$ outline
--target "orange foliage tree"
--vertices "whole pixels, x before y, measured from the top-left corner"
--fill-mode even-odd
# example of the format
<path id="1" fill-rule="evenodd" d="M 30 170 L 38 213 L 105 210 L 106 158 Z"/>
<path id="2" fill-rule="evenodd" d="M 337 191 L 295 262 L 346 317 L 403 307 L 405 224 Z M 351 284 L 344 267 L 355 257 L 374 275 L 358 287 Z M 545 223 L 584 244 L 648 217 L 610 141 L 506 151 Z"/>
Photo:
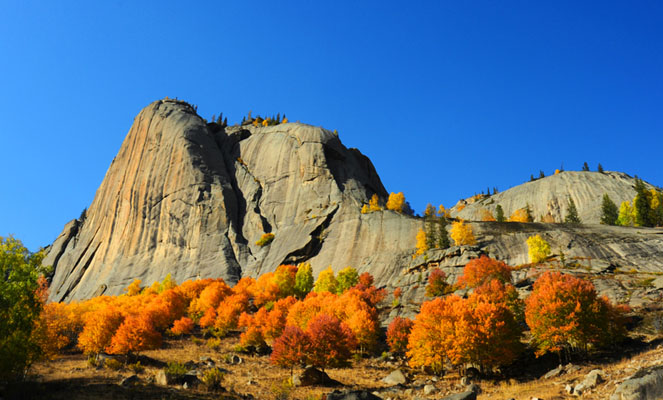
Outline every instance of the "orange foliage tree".
<path id="1" fill-rule="evenodd" d="M 313 365 L 324 369 L 328 367 L 339 367 L 345 365 L 350 358 L 353 350 L 357 347 L 357 342 L 350 328 L 333 315 L 321 314 L 310 323 L 306 333 L 309 339 L 311 345 L 307 357 L 307 361 Z"/>
<path id="2" fill-rule="evenodd" d="M 496 221 L 495 217 L 494 217 L 492 212 L 490 210 L 483 208 L 479 211 L 479 216 L 481 221 Z"/>
<path id="3" fill-rule="evenodd" d="M 148 315 L 143 314 L 138 316 L 130 316 L 125 319 L 119 327 L 112 339 L 107 351 L 112 354 L 134 354 L 144 350 L 156 349 L 160 347 L 162 338 L 160 333 L 155 329 L 151 319 Z"/>
<path id="4" fill-rule="evenodd" d="M 446 274 L 442 270 L 438 268 L 434 268 L 431 272 L 428 278 L 428 284 L 425 292 L 427 297 L 435 297 L 445 295 L 451 286 L 446 282 Z"/>
<path id="5" fill-rule="evenodd" d="M 179 335 L 190 334 L 194 328 L 194 324 L 193 320 L 187 317 L 182 317 L 174 322 L 171 331 L 174 335 Z"/>
<path id="6" fill-rule="evenodd" d="M 78 341 L 78 346 L 87 354 L 97 354 L 103 351 L 109 346 L 116 331 L 124 320 L 124 315 L 117 307 L 110 305 L 89 314 L 86 319 L 83 330 L 79 336 Z"/>
<path id="7" fill-rule="evenodd" d="M 480 258 L 474 259 L 468 262 L 464 268 L 463 275 L 459 278 L 458 283 L 460 287 L 471 288 L 475 288 L 494 279 L 504 283 L 511 283 L 511 274 L 512 268 L 503 262 L 482 255 Z"/>
<path id="8" fill-rule="evenodd" d="M 593 347 L 617 341 L 623 337 L 624 331 L 624 322 L 621 308 L 612 306 L 606 298 L 598 297 L 593 284 L 586 280 L 557 272 L 546 272 L 538 278 L 534 285 L 533 292 L 526 301 L 525 318 L 533 336 L 533 341 L 537 348 L 536 355 L 541 355 L 547 352 L 559 352 L 566 350 L 581 349 L 585 351 Z"/>
<path id="9" fill-rule="evenodd" d="M 397 354 L 403 354 L 407 347 L 409 335 L 413 325 L 413 321 L 409 319 L 398 316 L 389 324 L 386 335 L 390 351 Z"/>
<path id="10" fill-rule="evenodd" d="M 283 367 L 292 369 L 295 365 L 307 363 L 307 355 L 309 354 L 311 345 L 309 338 L 303 330 L 296 326 L 287 326 L 280 337 L 275 340 L 272 346 L 272 352 L 270 358 L 270 363 Z"/>

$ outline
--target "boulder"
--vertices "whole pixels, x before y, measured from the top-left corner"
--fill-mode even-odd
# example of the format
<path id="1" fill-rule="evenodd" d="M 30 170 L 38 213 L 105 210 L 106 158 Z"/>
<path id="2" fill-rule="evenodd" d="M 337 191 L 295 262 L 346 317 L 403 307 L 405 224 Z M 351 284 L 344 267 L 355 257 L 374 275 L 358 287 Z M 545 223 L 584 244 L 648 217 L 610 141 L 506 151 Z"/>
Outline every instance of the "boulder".
<path id="1" fill-rule="evenodd" d="M 604 381 L 603 376 L 602 378 L 603 371 L 599 370 L 600 369 L 596 369 L 589 372 L 582 381 L 573 388 L 573 394 L 577 396 L 581 396 L 585 392 L 595 387 Z"/>
<path id="2" fill-rule="evenodd" d="M 402 385 L 406 384 L 408 380 L 404 373 L 399 369 L 396 369 L 388 374 L 387 376 L 382 379 L 382 383 L 383 382 L 391 386 Z"/>
<path id="3" fill-rule="evenodd" d="M 564 373 L 564 367 L 561 365 L 559 365 L 559 366 L 545 374 L 543 377 L 543 379 L 549 379 L 560 376 L 560 375 Z"/>
<path id="4" fill-rule="evenodd" d="M 425 385 L 423 389 L 423 393 L 426 395 L 429 395 L 435 393 L 437 390 L 437 388 L 433 385 L 428 384 L 430 385 Z"/>
<path id="5" fill-rule="evenodd" d="M 320 385 L 331 386 L 335 386 L 339 384 L 338 382 L 330 378 L 325 372 L 318 369 L 314 367 L 309 366 L 304 369 L 301 373 L 295 374 L 292 378 L 292 382 L 294 386 L 313 386 Z"/>
<path id="6" fill-rule="evenodd" d="M 663 398 L 663 365 L 649 367 L 643 368 L 638 371 L 630 378 L 621 383 L 610 398 L 610 400 L 651 400 Z"/>

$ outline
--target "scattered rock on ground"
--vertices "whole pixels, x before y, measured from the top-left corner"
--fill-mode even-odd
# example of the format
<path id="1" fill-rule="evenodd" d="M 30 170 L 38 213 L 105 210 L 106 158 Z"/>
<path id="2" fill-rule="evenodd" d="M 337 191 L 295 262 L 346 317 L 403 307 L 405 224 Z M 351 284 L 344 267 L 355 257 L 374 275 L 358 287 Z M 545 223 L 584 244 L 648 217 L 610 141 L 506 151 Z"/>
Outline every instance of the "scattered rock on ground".
<path id="1" fill-rule="evenodd" d="M 435 386 L 431 385 L 425 385 L 423 389 L 423 393 L 426 395 L 429 395 L 437 391 L 437 389 Z"/>
<path id="2" fill-rule="evenodd" d="M 336 390 L 326 395 L 326 400 L 381 400 L 381 398 L 374 394 L 367 391 L 359 390 L 352 391 L 350 390 L 343 391 Z"/>
<path id="3" fill-rule="evenodd" d="M 135 374 L 128 377 L 123 378 L 120 383 L 121 386 L 123 386 L 127 387 L 132 386 L 140 382 L 140 378 L 136 375 Z"/>
<path id="4" fill-rule="evenodd" d="M 403 372 L 399 369 L 396 369 L 384 378 L 381 381 L 385 383 L 393 386 L 401 384 L 401 385 L 407 383 L 407 378 Z"/>
<path id="5" fill-rule="evenodd" d="M 542 379 L 550 379 L 559 376 L 565 372 L 564 366 L 560 364 L 559 366 L 545 374 Z"/>
<path id="6" fill-rule="evenodd" d="M 602 377 L 603 371 L 599 370 L 600 369 L 596 369 L 589 372 L 581 383 L 577 384 L 573 389 L 573 394 L 577 396 L 581 395 L 585 392 L 595 387 L 604 381 Z"/>
<path id="7" fill-rule="evenodd" d="M 444 397 L 440 400 L 476 400 L 477 396 L 477 394 L 470 390 L 460 393 L 459 393 Z"/>

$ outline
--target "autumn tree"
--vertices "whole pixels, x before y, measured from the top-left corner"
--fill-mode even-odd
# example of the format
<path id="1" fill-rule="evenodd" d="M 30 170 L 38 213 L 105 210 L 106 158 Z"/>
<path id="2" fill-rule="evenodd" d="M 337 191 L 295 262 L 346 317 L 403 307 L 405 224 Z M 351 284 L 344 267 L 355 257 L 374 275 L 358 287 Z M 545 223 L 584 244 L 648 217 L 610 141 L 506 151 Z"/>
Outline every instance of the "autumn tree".
<path id="1" fill-rule="evenodd" d="M 632 226 L 634 222 L 634 210 L 629 201 L 625 201 L 620 204 L 619 212 L 617 220 L 617 225 L 624 226 Z"/>
<path id="2" fill-rule="evenodd" d="M 134 296 L 140 294 L 141 290 L 141 280 L 139 279 L 135 279 L 126 289 L 127 295 L 130 296 Z"/>
<path id="3" fill-rule="evenodd" d="M 406 350 L 410 332 L 413 325 L 413 321 L 409 319 L 398 316 L 389 324 L 386 335 L 390 351 L 396 354 L 403 354 Z"/>
<path id="4" fill-rule="evenodd" d="M 379 198 L 377 194 L 373 194 L 369 202 L 369 211 L 371 212 L 383 210 L 379 203 Z"/>
<path id="5" fill-rule="evenodd" d="M 658 191 L 652 188 L 650 191 L 651 195 L 651 206 L 652 226 L 663 226 L 663 192 Z"/>
<path id="6" fill-rule="evenodd" d="M 171 332 L 175 335 L 179 335 L 190 334 L 194 327 L 194 321 L 187 317 L 182 317 L 174 322 L 171 328 Z"/>
<path id="7" fill-rule="evenodd" d="M 526 301 L 525 318 L 533 336 L 533 342 L 537 348 L 537 355 L 541 355 L 547 352 L 558 352 L 576 349 L 586 350 L 613 341 L 618 338 L 612 336 L 623 334 L 623 320 L 618 317 L 619 309 L 614 307 L 604 298 L 599 298 L 592 283 L 586 280 L 557 272 L 546 272 L 538 278 L 534 285 L 532 293 Z"/>
<path id="8" fill-rule="evenodd" d="M 428 283 L 425 290 L 426 296 L 430 297 L 434 297 L 441 296 L 447 293 L 450 286 L 446 281 L 446 274 L 442 270 L 438 268 L 434 268 L 429 275 L 428 279 Z"/>
<path id="9" fill-rule="evenodd" d="M 472 227 L 464 222 L 463 220 L 452 222 L 452 226 L 450 234 L 451 237 L 454 241 L 456 246 L 468 245 L 472 245 L 476 244 L 476 240 L 473 234 Z"/>
<path id="10" fill-rule="evenodd" d="M 496 221 L 496 218 L 495 218 L 490 210 L 483 208 L 479 211 L 481 221 Z"/>
<path id="11" fill-rule="evenodd" d="M 326 269 L 320 272 L 317 279 L 315 283 L 314 290 L 316 292 L 325 292 L 336 293 L 338 283 L 333 271 L 331 266 Z"/>
<path id="12" fill-rule="evenodd" d="M 339 271 L 336 281 L 337 279 L 336 293 L 340 294 L 346 291 L 352 287 L 358 284 L 359 280 L 359 275 L 356 269 L 349 266 Z"/>
<path id="13" fill-rule="evenodd" d="M 273 280 L 276 285 L 278 289 L 278 298 L 284 298 L 295 294 L 296 280 L 296 275 L 298 271 L 298 267 L 294 265 L 279 265 L 276 270 L 274 274 Z"/>
<path id="14" fill-rule="evenodd" d="M 286 326 L 281 336 L 276 339 L 272 346 L 272 352 L 270 358 L 271 363 L 284 368 L 290 368 L 292 375 L 292 368 L 297 365 L 302 365 L 307 363 L 307 357 L 310 351 L 311 345 L 309 337 L 303 330 L 296 326 Z"/>
<path id="15" fill-rule="evenodd" d="M 581 220 L 578 214 L 577 207 L 576 209 L 575 203 L 571 197 L 572 196 L 568 196 L 568 203 L 567 212 L 564 219 L 564 223 L 569 224 L 580 224 Z"/>
<path id="16" fill-rule="evenodd" d="M 118 308 L 112 305 L 109 305 L 91 313 L 87 316 L 83 330 L 79 336 L 78 341 L 78 346 L 85 354 L 97 354 L 105 350 L 111 343 L 113 336 L 124 320 L 125 316 Z"/>
<path id="17" fill-rule="evenodd" d="M 503 262 L 489 257 L 483 254 L 480 258 L 473 259 L 466 264 L 463 270 L 463 274 L 458 278 L 458 286 L 466 288 L 475 288 L 484 284 L 492 280 L 497 280 L 503 283 L 511 283 L 512 268 Z"/>
<path id="18" fill-rule="evenodd" d="M 141 351 L 159 348 L 162 340 L 161 334 L 155 329 L 149 316 L 145 315 L 139 315 L 137 316 L 130 316 L 126 318 L 118 328 L 112 338 L 107 350 L 110 354 L 135 354 Z"/>
<path id="19" fill-rule="evenodd" d="M 497 222 L 505 222 L 506 219 L 505 218 L 503 209 L 499 203 L 496 207 L 496 215 L 495 217 Z"/>
<path id="20" fill-rule="evenodd" d="M 232 293 L 232 289 L 222 280 L 218 280 L 209 284 L 200 292 L 199 296 L 192 301 L 189 306 L 189 314 L 198 317 L 202 316 L 202 314 L 207 312 L 211 308 L 216 309 L 223 300 Z"/>
<path id="21" fill-rule="evenodd" d="M 426 232 L 422 229 L 420 229 L 417 234 L 416 237 L 416 251 L 414 255 L 414 257 L 423 254 L 429 249 L 428 238 Z"/>
<path id="22" fill-rule="evenodd" d="M 600 222 L 601 224 L 610 225 L 616 225 L 619 214 L 618 209 L 616 205 L 611 199 L 607 193 L 603 195 L 602 201 Z"/>
<path id="23" fill-rule="evenodd" d="M 392 192 L 389 196 L 385 207 L 389 210 L 395 211 L 400 213 L 403 212 L 403 208 L 405 203 L 405 198 L 402 192 L 394 193 Z"/>
<path id="24" fill-rule="evenodd" d="M 550 246 L 548 242 L 543 239 L 539 234 L 528 237 L 526 242 L 528 247 L 528 252 L 529 258 L 531 263 L 539 263 L 547 259 L 551 252 Z"/>
<path id="25" fill-rule="evenodd" d="M 328 367 L 339 367 L 345 365 L 350 358 L 353 350 L 357 347 L 357 342 L 350 328 L 333 315 L 321 314 L 311 321 L 306 332 L 311 344 L 307 359 L 310 364 L 324 369 Z"/>
<path id="26" fill-rule="evenodd" d="M 509 218 L 509 222 L 522 222 L 524 223 L 529 222 L 526 208 L 522 208 L 515 210 Z"/>
<path id="27" fill-rule="evenodd" d="M 294 293 L 297 298 L 302 299 L 313 289 L 314 280 L 310 263 L 300 263 L 297 272 L 295 276 L 295 280 Z"/>
<path id="28" fill-rule="evenodd" d="M 38 344 L 34 339 L 33 332 L 45 300 L 39 295 L 39 277 L 46 271 L 40 267 L 43 256 L 43 252 L 32 254 L 23 245 L 19 240 L 10 236 L 6 238 L 0 236 L 0 322 L 0 377 L 0 381 L 8 381 L 22 378 L 26 370 L 40 355 L 40 349 Z"/>

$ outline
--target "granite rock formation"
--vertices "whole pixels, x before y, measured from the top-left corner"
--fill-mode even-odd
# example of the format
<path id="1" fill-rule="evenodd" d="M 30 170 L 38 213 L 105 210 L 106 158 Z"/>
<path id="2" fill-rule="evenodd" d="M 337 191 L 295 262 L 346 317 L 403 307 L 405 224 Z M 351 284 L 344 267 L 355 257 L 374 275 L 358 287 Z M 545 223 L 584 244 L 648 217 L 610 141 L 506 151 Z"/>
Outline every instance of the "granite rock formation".
<path id="1" fill-rule="evenodd" d="M 507 219 L 515 210 L 526 207 L 529 203 L 535 221 L 540 221 L 543 216 L 549 215 L 556 222 L 563 222 L 568 209 L 568 197 L 574 200 L 581 221 L 586 224 L 599 224 L 601 213 L 601 204 L 603 195 L 608 194 L 613 202 L 618 206 L 624 201 L 632 201 L 635 196 L 635 178 L 621 172 L 607 171 L 602 173 L 587 171 L 564 171 L 559 173 L 519 185 L 491 196 L 478 196 L 461 200 L 450 211 L 452 216 L 467 220 L 480 221 L 482 210 L 488 210 L 495 216 L 497 204 L 503 208 L 504 214 Z"/>
<path id="2" fill-rule="evenodd" d="M 174 100 L 160 100 L 149 105 L 138 115 L 83 219 L 70 221 L 51 247 L 44 263 L 55 267 L 49 299 L 56 301 L 80 299 L 102 294 L 119 294 L 136 278 L 147 284 L 163 279 L 169 272 L 176 281 L 202 277 L 221 277 L 233 283 L 243 276 L 257 276 L 283 263 L 311 262 L 315 273 L 330 265 L 336 270 L 352 264 L 361 271 L 369 270 L 380 280 L 386 280 L 413 248 L 415 234 L 422 224 L 417 219 L 390 211 L 360 214 L 361 206 L 376 192 L 384 202 L 387 194 L 370 160 L 355 149 L 347 149 L 335 134 L 325 129 L 297 123 L 290 123 L 267 127 L 246 125 L 226 128 L 205 122 L 189 104 Z M 268 231 L 275 235 L 271 244 L 261 247 L 254 243 Z"/>

